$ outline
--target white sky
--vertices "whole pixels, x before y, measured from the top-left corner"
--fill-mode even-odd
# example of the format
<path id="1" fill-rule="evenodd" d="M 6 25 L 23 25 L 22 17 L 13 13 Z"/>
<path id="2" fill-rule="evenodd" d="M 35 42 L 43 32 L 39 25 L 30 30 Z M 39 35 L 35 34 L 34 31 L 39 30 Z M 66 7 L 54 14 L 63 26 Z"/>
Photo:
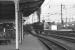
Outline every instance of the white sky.
<path id="1" fill-rule="evenodd" d="M 61 11 L 59 10 L 61 10 L 61 6 L 60 6 L 62 2 L 63 8 L 63 18 L 64 18 L 68 17 L 67 18 L 72 18 L 72 17 L 74 18 L 70 20 L 71 19 L 68 19 L 67 21 L 71 20 L 69 21 L 73 21 L 73 19 L 75 22 L 75 19 L 74 19 L 75 17 L 75 0 L 45 0 L 41 7 L 41 12 L 42 10 L 41 14 L 41 18 L 42 20 L 45 19 L 46 21 L 50 21 L 61 22 L 61 14 L 60 16 Z M 35 11 L 34 13 L 29 16 L 30 19 L 25 23 L 32 23 L 37 22 L 37 15 Z M 65 19 L 63 20 L 65 21 L 67 20 Z M 64 5 L 65 5 L 65 6 L 64 7 Z M 32 21 L 32 19 L 33 19 L 33 20 Z"/>
<path id="2" fill-rule="evenodd" d="M 50 20 L 50 21 L 60 21 L 61 16 L 60 13 L 62 12 L 60 10 L 62 9 L 60 8 L 61 6 L 60 6 L 62 2 L 62 5 L 63 5 L 63 18 L 66 18 L 67 17 L 67 18 L 71 18 L 74 17 L 75 18 L 74 16 L 75 16 L 75 0 L 45 0 L 45 2 L 42 4 L 42 14 L 41 14 L 41 18 L 44 19 L 48 21 Z M 64 8 L 64 7 L 66 7 Z M 64 6 L 65 5 L 65 6 Z M 48 18 L 47 18 L 48 17 Z M 65 21 L 65 20 L 64 21 Z"/>

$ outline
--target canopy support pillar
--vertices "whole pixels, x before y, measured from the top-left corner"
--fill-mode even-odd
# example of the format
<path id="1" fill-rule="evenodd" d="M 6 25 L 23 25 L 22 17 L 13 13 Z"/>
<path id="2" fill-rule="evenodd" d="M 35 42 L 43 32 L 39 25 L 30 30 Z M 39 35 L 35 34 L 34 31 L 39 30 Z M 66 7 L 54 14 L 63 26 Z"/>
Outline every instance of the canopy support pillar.
<path id="1" fill-rule="evenodd" d="M 16 50 L 19 50 L 19 35 L 18 24 L 18 15 L 19 7 L 19 3 L 18 2 L 20 1 L 16 0 L 15 1 L 15 18 L 16 30 Z"/>
<path id="2" fill-rule="evenodd" d="M 21 39 L 19 39 L 21 44 L 22 44 L 23 36 L 23 24 L 22 20 L 23 22 L 22 18 L 22 14 L 23 13 L 19 12 L 19 19 L 18 17 L 19 23 L 18 22 L 19 28 L 19 34 L 20 32 L 19 38 Z"/>

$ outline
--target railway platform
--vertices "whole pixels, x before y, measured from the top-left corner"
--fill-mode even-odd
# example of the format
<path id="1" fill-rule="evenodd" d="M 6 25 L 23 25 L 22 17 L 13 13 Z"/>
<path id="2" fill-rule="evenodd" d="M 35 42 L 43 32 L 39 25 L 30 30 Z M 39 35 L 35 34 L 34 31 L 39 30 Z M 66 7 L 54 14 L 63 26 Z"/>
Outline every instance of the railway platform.
<path id="1" fill-rule="evenodd" d="M 24 40 L 23 39 L 22 44 L 19 44 L 19 50 L 49 50 L 43 45 L 44 44 L 40 42 L 37 37 L 35 37 L 29 34 L 30 35 L 25 35 Z M 16 50 L 15 47 L 15 43 L 13 44 L 9 45 L 11 44 L 7 45 L 0 45 L 0 50 Z"/>

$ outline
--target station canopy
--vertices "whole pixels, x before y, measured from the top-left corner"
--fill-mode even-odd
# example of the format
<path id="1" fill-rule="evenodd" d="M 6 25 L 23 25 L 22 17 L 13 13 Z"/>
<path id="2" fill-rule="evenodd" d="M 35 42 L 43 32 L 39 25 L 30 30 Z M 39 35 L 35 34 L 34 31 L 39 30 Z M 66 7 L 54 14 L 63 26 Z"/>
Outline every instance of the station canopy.
<path id="1" fill-rule="evenodd" d="M 19 3 L 19 12 L 21 12 L 22 13 L 24 17 L 28 17 L 30 14 L 39 9 L 42 4 L 44 1 L 45 0 L 20 0 Z M 15 19 L 15 6 L 14 1 L 16 0 L 0 0 L 0 19 Z"/>

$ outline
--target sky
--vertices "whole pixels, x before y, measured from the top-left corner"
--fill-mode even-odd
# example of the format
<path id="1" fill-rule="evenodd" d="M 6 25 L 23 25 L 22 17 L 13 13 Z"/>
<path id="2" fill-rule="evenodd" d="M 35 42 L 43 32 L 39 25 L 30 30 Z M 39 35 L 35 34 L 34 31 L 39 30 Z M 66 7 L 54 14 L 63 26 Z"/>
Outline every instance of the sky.
<path id="1" fill-rule="evenodd" d="M 42 6 L 41 6 L 41 14 L 40 17 L 41 17 L 41 22 L 42 20 L 45 20 L 46 22 L 53 22 L 54 21 L 54 22 L 61 22 L 61 14 L 60 13 L 61 13 L 61 3 L 63 6 L 62 5 L 63 9 L 62 9 L 63 11 L 62 11 L 62 14 L 63 14 L 63 20 L 64 20 L 64 23 L 66 21 L 66 18 L 69 18 L 67 19 L 67 22 L 74 21 L 75 20 L 75 0 L 45 0 L 44 3 L 42 4 Z M 37 15 L 35 11 L 34 13 L 29 16 L 29 18 L 26 23 L 33 23 L 39 21 L 36 19 L 37 18 Z M 35 17 L 33 18 L 33 17 Z M 32 20 L 33 19 L 33 20 Z"/>
<path id="2" fill-rule="evenodd" d="M 66 18 L 75 18 L 74 15 L 75 17 L 75 0 L 44 0 L 46 1 L 42 4 L 41 9 L 41 19 L 45 19 L 46 21 L 50 21 L 61 22 L 60 17 L 61 19 L 61 14 L 60 16 L 61 10 L 61 6 L 60 6 L 62 3 L 63 7 L 62 5 L 63 9 L 62 8 L 63 12 L 62 10 L 63 16 L 63 20 L 66 21 L 65 17 Z M 70 21 L 73 21 L 75 19 L 70 19 Z M 68 20 L 69 22 L 69 19 Z"/>

